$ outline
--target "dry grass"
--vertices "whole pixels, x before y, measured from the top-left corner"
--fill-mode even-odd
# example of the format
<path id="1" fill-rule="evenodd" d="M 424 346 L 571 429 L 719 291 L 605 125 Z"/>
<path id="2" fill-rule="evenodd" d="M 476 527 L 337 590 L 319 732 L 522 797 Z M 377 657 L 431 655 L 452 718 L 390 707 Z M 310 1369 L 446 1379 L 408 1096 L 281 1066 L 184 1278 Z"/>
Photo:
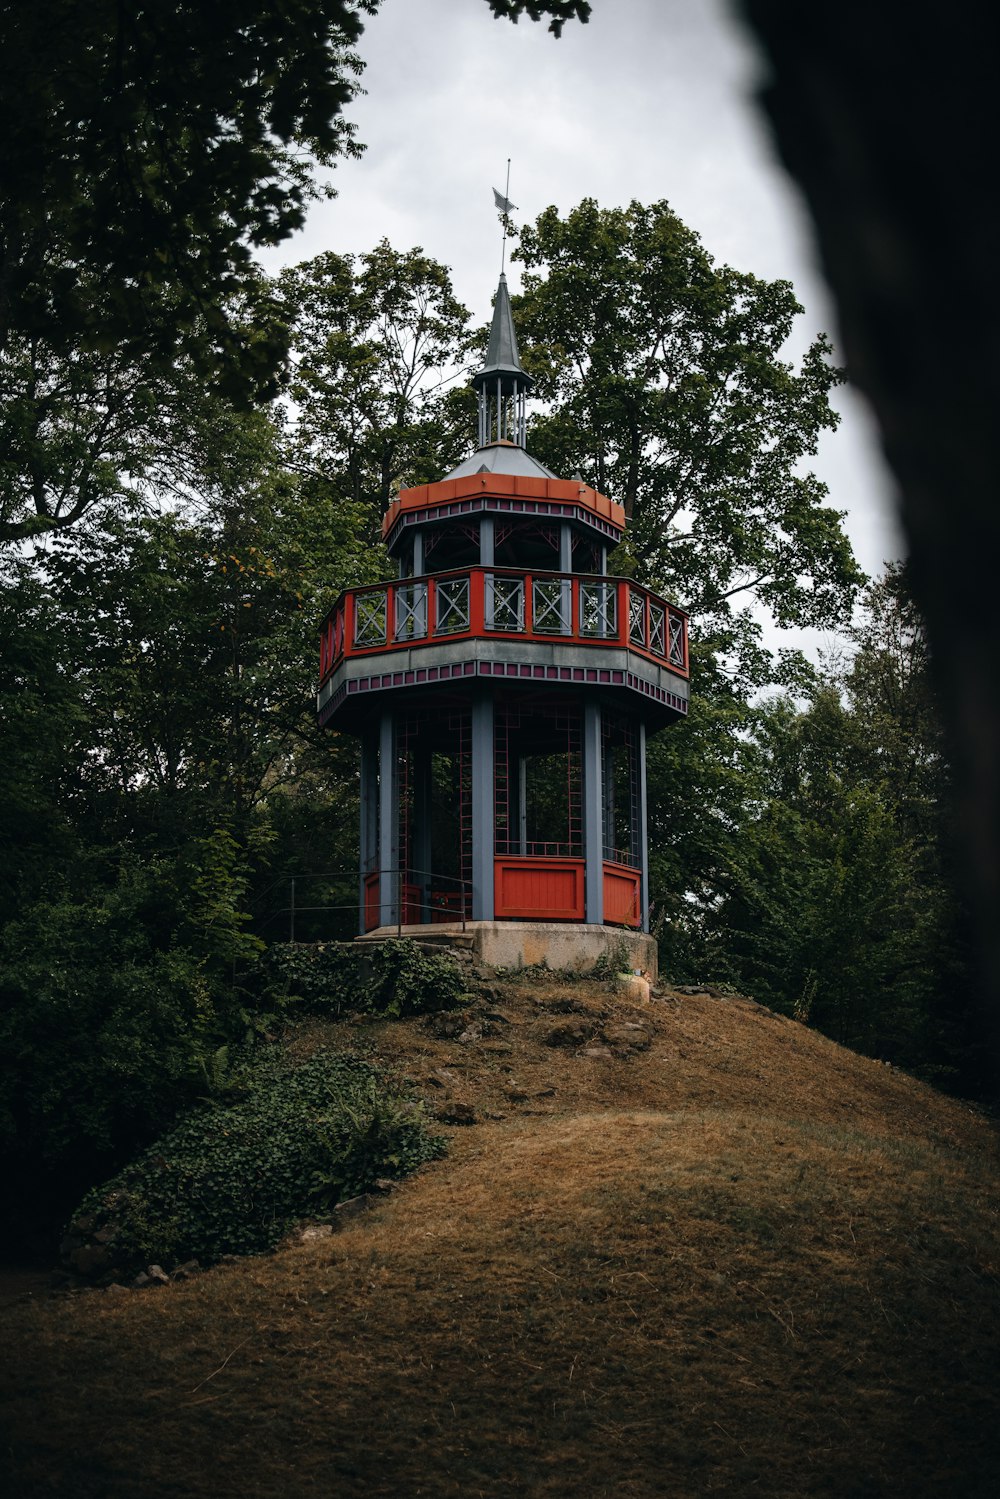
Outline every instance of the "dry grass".
<path id="1" fill-rule="evenodd" d="M 595 986 L 506 986 L 479 1016 L 482 1039 L 436 1039 L 416 1023 L 370 1028 L 362 1035 L 435 1100 L 473 1104 L 484 1122 L 454 1132 L 450 1158 L 421 1172 L 370 1215 L 337 1234 L 156 1292 L 24 1302 L 4 1314 L 5 1347 L 20 1350 L 7 1395 L 11 1497 L 268 1499 L 286 1493 L 347 1496 L 691 1496 L 720 1492 L 782 1496 L 991 1496 L 996 1492 L 1000 1312 L 995 1140 L 987 1123 L 932 1090 L 744 1003 L 696 997 L 631 1013 Z M 542 1044 L 567 998 L 583 1006 L 585 1027 L 644 1025 L 648 1049 L 588 1057 Z M 330 1042 L 330 1026 L 300 1033 L 298 1047 Z"/>

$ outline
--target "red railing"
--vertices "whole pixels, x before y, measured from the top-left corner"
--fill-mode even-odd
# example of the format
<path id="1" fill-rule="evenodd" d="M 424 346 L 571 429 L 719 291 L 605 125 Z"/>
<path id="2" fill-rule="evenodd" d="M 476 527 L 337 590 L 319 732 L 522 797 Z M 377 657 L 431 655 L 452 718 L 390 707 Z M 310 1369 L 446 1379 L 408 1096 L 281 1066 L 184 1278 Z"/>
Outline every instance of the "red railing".
<path id="1" fill-rule="evenodd" d="M 466 638 L 515 639 L 549 643 L 555 641 L 633 649 L 686 677 L 688 673 L 687 614 L 630 580 L 600 576 L 475 567 L 357 588 L 342 594 L 325 622 L 321 635 L 320 679 L 325 679 L 345 657 L 359 658 Z"/>

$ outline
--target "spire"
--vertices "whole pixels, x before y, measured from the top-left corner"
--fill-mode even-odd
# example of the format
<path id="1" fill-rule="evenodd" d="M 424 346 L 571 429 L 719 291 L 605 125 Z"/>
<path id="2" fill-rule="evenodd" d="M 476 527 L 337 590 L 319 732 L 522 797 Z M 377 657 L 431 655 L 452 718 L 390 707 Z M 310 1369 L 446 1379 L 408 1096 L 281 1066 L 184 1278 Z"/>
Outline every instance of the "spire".
<path id="1" fill-rule="evenodd" d="M 520 363 L 517 341 L 505 275 L 501 273 L 496 297 L 485 365 L 472 379 L 479 398 L 479 448 L 496 441 L 511 441 L 523 448 L 525 440 L 525 400 L 533 382 Z"/>
<path id="2" fill-rule="evenodd" d="M 524 379 L 529 380 L 520 364 L 516 334 L 505 275 L 501 273 L 495 303 L 490 337 L 485 366 L 479 379 L 498 372 L 521 375 Z"/>

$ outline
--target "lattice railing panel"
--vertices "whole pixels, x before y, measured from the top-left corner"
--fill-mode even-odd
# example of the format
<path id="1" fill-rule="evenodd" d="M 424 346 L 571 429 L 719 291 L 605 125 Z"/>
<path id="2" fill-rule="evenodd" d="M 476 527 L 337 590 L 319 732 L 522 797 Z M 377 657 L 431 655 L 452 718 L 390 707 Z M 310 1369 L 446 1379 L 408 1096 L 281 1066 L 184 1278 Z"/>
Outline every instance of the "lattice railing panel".
<path id="1" fill-rule="evenodd" d="M 485 628 L 498 631 L 523 632 L 525 623 L 525 596 L 524 585 L 521 579 L 498 575 L 488 575 L 486 579 L 485 606 Z"/>
<path id="2" fill-rule="evenodd" d="M 387 594 L 385 590 L 374 592 L 358 594 L 355 601 L 354 642 L 355 646 L 365 648 L 380 645 L 386 643 L 387 613 Z"/>
<path id="3" fill-rule="evenodd" d="M 569 627 L 567 590 L 560 578 L 533 579 L 532 602 L 532 625 L 535 633 L 569 633 Z"/>
<path id="4" fill-rule="evenodd" d="M 631 643 L 640 647 L 644 647 L 646 643 L 646 601 L 644 595 L 633 588 L 629 588 L 629 638 Z"/>
<path id="5" fill-rule="evenodd" d="M 437 583 L 435 591 L 436 609 L 435 634 L 463 633 L 469 630 L 471 621 L 469 580 L 468 576 L 458 578 L 444 579 Z"/>
<path id="6" fill-rule="evenodd" d="M 672 665 L 678 666 L 682 669 L 686 668 L 685 653 L 685 635 L 683 619 L 671 614 L 669 618 L 669 659 Z"/>
<path id="7" fill-rule="evenodd" d="M 396 641 L 423 638 L 427 633 L 427 584 L 421 582 L 417 583 L 398 585 L 395 589 L 395 614 L 394 637 Z"/>
<path id="8" fill-rule="evenodd" d="M 617 590 L 614 584 L 599 582 L 581 582 L 579 586 L 579 626 L 581 635 L 597 637 L 615 636 L 617 632 Z"/>

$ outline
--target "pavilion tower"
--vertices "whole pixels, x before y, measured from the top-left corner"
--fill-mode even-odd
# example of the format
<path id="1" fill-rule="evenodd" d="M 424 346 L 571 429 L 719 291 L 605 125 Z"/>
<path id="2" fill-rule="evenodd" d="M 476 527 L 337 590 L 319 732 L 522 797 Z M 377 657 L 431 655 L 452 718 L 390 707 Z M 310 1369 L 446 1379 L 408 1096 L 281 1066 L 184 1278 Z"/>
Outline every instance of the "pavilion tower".
<path id="1" fill-rule="evenodd" d="M 361 738 L 360 931 L 461 921 L 476 923 L 477 943 L 485 961 L 554 959 L 576 941 L 585 949 L 605 927 L 618 928 L 648 969 L 656 965 L 648 930 L 645 770 L 646 737 L 688 710 L 687 620 L 684 613 L 630 580 L 607 575 L 607 556 L 626 528 L 622 508 L 581 481 L 558 478 L 525 448 L 525 405 L 532 381 L 521 365 L 505 277 L 501 275 L 485 364 L 472 381 L 478 397 L 478 447 L 439 481 L 400 491 L 384 519 L 383 534 L 399 579 L 342 593 L 322 628 L 319 722 Z"/>

